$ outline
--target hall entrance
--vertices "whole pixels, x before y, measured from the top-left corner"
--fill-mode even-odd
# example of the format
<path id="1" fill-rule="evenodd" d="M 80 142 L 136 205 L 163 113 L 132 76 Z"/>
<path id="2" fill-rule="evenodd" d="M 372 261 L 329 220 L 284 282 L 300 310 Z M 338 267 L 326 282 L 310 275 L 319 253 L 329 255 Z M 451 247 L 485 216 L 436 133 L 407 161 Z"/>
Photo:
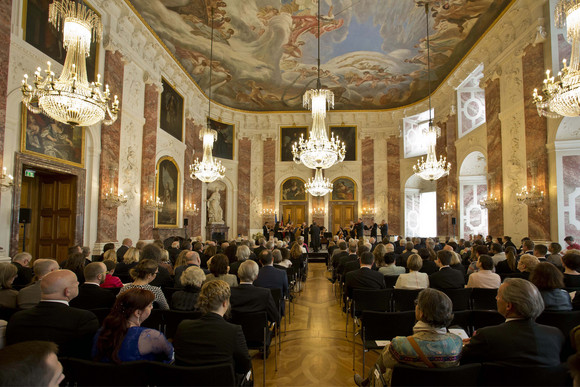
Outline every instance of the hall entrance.
<path id="1" fill-rule="evenodd" d="M 332 219 L 331 217 L 332 232 L 335 236 L 341 226 L 344 228 L 348 226 L 351 221 L 356 221 L 355 206 L 354 202 L 353 204 L 334 204 L 332 207 Z"/>
<path id="2" fill-rule="evenodd" d="M 292 221 L 294 225 L 297 225 L 307 221 L 305 216 L 306 212 L 306 205 L 302 204 L 300 205 L 282 205 L 282 212 L 284 221 L 284 225 L 288 223 L 288 221 Z"/>
<path id="3" fill-rule="evenodd" d="M 67 258 L 67 248 L 75 244 L 77 187 L 77 176 L 32 168 L 23 165 L 23 171 L 20 202 L 20 209 L 29 209 L 29 223 L 19 223 L 19 242 L 18 251 L 22 252 L 24 236 L 26 235 L 24 244 L 25 250 L 38 258 L 53 258 L 60 262 Z"/>

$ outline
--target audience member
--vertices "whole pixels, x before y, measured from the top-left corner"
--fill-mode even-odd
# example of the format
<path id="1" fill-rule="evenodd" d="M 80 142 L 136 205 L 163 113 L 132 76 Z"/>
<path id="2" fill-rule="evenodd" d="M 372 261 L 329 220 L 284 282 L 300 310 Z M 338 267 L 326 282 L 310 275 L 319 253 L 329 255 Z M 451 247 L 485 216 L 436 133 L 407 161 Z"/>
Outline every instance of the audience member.
<path id="1" fill-rule="evenodd" d="M 396 276 L 402 274 L 406 271 L 404 267 L 395 265 L 396 258 L 396 254 L 393 252 L 389 252 L 384 255 L 383 260 L 385 262 L 385 266 L 379 268 L 378 270 L 384 277 L 385 275 L 392 276 Z"/>
<path id="2" fill-rule="evenodd" d="M 463 288 L 465 284 L 464 274 L 450 267 L 452 252 L 444 250 L 440 250 L 437 254 L 437 259 L 436 263 L 440 270 L 429 276 L 430 287 L 437 289 L 452 289 Z"/>
<path id="3" fill-rule="evenodd" d="M 12 288 L 12 284 L 17 276 L 18 269 L 12 264 L 8 262 L 2 262 L 0 265 L 0 308 L 8 308 L 13 309 L 17 308 L 18 303 L 17 300 L 18 292 Z"/>
<path id="4" fill-rule="evenodd" d="M 206 278 L 206 282 L 214 280 L 221 280 L 226 282 L 232 287 L 238 286 L 237 278 L 233 275 L 228 273 L 229 269 L 229 261 L 227 257 L 223 254 L 217 254 L 213 256 L 209 265 L 210 274 L 207 274 Z"/>
<path id="5" fill-rule="evenodd" d="M 287 248 L 282 247 L 280 250 L 282 257 L 282 261 L 278 264 L 281 266 L 287 269 L 291 267 L 292 265 L 290 258 L 291 257 L 290 252 Z"/>
<path id="6" fill-rule="evenodd" d="M 580 250 L 580 244 L 576 243 L 575 242 L 574 238 L 571 236 L 566 236 L 564 240 L 565 241 L 567 245 L 566 249 L 569 250 Z"/>
<path id="7" fill-rule="evenodd" d="M 41 291 L 40 280 L 47 274 L 60 268 L 56 260 L 50 259 L 36 259 L 33 265 L 35 275 L 34 275 L 32 284 L 20 290 L 17 297 L 18 308 L 23 309 L 29 309 L 37 305 L 41 299 Z"/>
<path id="8" fill-rule="evenodd" d="M 395 284 L 394 289 L 423 289 L 429 287 L 429 276 L 425 273 L 420 272 L 423 262 L 422 258 L 417 254 L 411 254 L 407 259 L 407 268 L 409 269 L 409 273 L 405 274 L 400 274 Z"/>
<path id="9" fill-rule="evenodd" d="M 533 255 L 537 257 L 540 262 L 546 262 L 546 256 L 548 252 L 548 250 L 547 246 L 538 244 L 540 245 L 535 245 L 533 251 Z"/>
<path id="10" fill-rule="evenodd" d="M 251 253 L 250 248 L 246 245 L 241 244 L 243 245 L 238 246 L 236 252 L 236 256 L 237 260 L 230 265 L 230 268 L 229 273 L 233 275 L 237 276 L 238 269 L 241 264 L 249 258 Z"/>
<path id="11" fill-rule="evenodd" d="M 533 255 L 533 252 L 535 245 L 534 243 L 530 238 L 526 237 L 522 239 L 522 251 L 520 255 L 526 254 Z"/>
<path id="12" fill-rule="evenodd" d="M 418 250 L 418 255 L 423 259 L 423 263 L 420 271 L 428 274 L 429 275 L 434 273 L 438 271 L 438 267 L 435 261 L 436 259 L 436 255 L 431 253 L 428 249 L 421 248 Z"/>
<path id="13" fill-rule="evenodd" d="M 549 244 L 548 249 L 549 254 L 546 256 L 547 261 L 553 264 L 557 267 L 562 271 L 563 271 L 562 256 L 560 253 L 562 250 L 562 246 L 558 243 L 553 242 Z"/>
<path id="14" fill-rule="evenodd" d="M 386 266 L 386 264 L 384 260 L 384 257 L 387 252 L 387 250 L 386 246 L 382 243 L 378 243 L 374 248 L 372 252 L 374 256 L 375 267 L 378 271 L 381 268 Z M 391 251 L 395 251 L 394 250 L 391 246 Z"/>
<path id="15" fill-rule="evenodd" d="M 492 259 L 493 259 L 494 267 L 498 265 L 498 263 L 507 259 L 504 249 L 501 244 L 497 243 L 493 243 L 490 250 L 490 254 L 493 254 Z"/>
<path id="16" fill-rule="evenodd" d="M 466 268 L 465 267 L 462 263 L 460 255 L 455 252 L 451 246 L 447 245 L 442 249 L 452 253 L 451 258 L 450 267 L 461 272 L 461 274 L 465 276 L 466 272 Z"/>
<path id="17" fill-rule="evenodd" d="M 245 313 L 267 312 L 269 321 L 279 323 L 279 314 L 275 302 L 269 289 L 254 286 L 253 283 L 258 276 L 259 270 L 258 264 L 251 260 L 247 260 L 240 265 L 238 272 L 240 282 L 239 286 L 231 289 L 231 296 L 230 300 L 231 304 L 232 312 Z M 284 302 L 283 298 L 280 302 Z"/>
<path id="18" fill-rule="evenodd" d="M 427 288 L 421 291 L 418 296 L 415 309 L 415 314 L 417 322 L 413 328 L 413 335 L 408 337 L 400 336 L 394 338 L 383 350 L 378 360 L 366 379 L 357 374 L 353 377 L 357 386 L 382 385 L 376 371 L 378 367 L 388 387 L 391 385 L 391 381 L 393 369 L 397 364 L 403 364 L 409 366 L 425 368 L 445 368 L 458 366 L 463 345 L 461 337 L 447 331 L 447 328 L 453 319 L 453 305 L 451 299 L 441 291 Z"/>
<path id="19" fill-rule="evenodd" d="M 569 252 L 563 256 L 562 262 L 564 267 L 564 281 L 565 287 L 570 288 L 576 288 L 580 287 L 580 254 Z"/>
<path id="20" fill-rule="evenodd" d="M 131 247 L 126 250 L 124 254 L 119 260 L 115 267 L 116 276 L 120 278 L 124 282 L 130 282 L 130 270 L 136 266 L 140 259 L 140 252 L 137 248 Z"/>
<path id="21" fill-rule="evenodd" d="M 262 266 L 259 270 L 258 276 L 254 281 L 254 286 L 271 289 L 281 289 L 283 297 L 289 297 L 288 286 L 288 278 L 286 272 L 282 270 L 273 267 L 273 258 L 270 251 L 262 251 L 259 257 L 260 263 Z M 281 303 L 282 315 L 285 311 L 285 303 Z"/>
<path id="22" fill-rule="evenodd" d="M 493 272 L 494 267 L 494 263 L 493 258 L 488 255 L 480 255 L 477 264 L 478 271 L 471 274 L 468 279 L 467 288 L 477 288 L 498 289 L 501 284 L 501 279 L 499 275 Z"/>
<path id="23" fill-rule="evenodd" d="M 12 259 L 12 263 L 17 269 L 17 278 L 13 281 L 13 286 L 18 289 L 26 286 L 31 283 L 33 276 L 33 272 L 29 265 L 33 257 L 28 252 L 23 252 L 15 255 Z"/>
<path id="24" fill-rule="evenodd" d="M 124 286 L 120 278 L 114 275 L 116 270 L 116 264 L 110 260 L 106 260 L 102 262 L 105 264 L 106 270 L 105 281 L 101 283 L 100 287 L 105 289 L 120 288 Z"/>
<path id="25" fill-rule="evenodd" d="M 57 357 L 58 350 L 58 346 L 54 343 L 46 341 L 26 341 L 8 346 L 0 350 L 0 386 L 19 386 L 58 387 L 64 378 L 63 368 Z"/>
<path id="26" fill-rule="evenodd" d="M 119 295 L 128 290 L 135 288 L 139 288 L 151 291 L 155 296 L 155 301 L 160 309 L 169 309 L 169 306 L 165 297 L 160 287 L 152 286 L 151 283 L 158 273 L 158 264 L 154 260 L 148 259 L 139 261 L 135 268 L 131 269 L 130 273 L 133 279 L 132 283 L 127 284 L 120 290 Z"/>
<path id="27" fill-rule="evenodd" d="M 461 363 L 476 363 L 489 362 L 501 365 L 516 367 L 555 366 L 560 364 L 560 354 L 564 341 L 564 336 L 558 328 L 538 324 L 534 321 L 544 310 L 543 298 L 537 288 L 531 282 L 518 278 L 506 278 L 498 290 L 497 301 L 498 312 L 506 318 L 506 322 L 500 325 L 484 327 L 477 330 L 463 350 Z"/>
<path id="28" fill-rule="evenodd" d="M 417 250 L 414 250 L 414 246 L 412 242 L 407 242 L 406 241 L 404 250 L 399 254 L 397 265 L 405 268 L 409 267 L 407 265 L 408 258 L 413 254 L 417 254 Z M 401 240 L 401 244 L 405 241 Z"/>
<path id="29" fill-rule="evenodd" d="M 109 314 L 105 319 L 102 327 L 95 336 L 93 344 L 92 354 L 95 361 L 117 363 L 143 360 L 154 361 L 162 361 L 168 363 L 173 360 L 173 348 L 162 333 L 154 329 L 141 327 L 142 323 L 150 316 L 155 296 L 150 290 L 135 288 L 120 294 Z"/>
<path id="30" fill-rule="evenodd" d="M 146 260 L 152 260 L 157 263 L 158 271 L 156 276 L 151 280 L 151 285 L 157 287 L 169 287 L 173 286 L 173 281 L 166 267 L 166 266 L 161 265 L 163 258 L 163 250 L 158 246 L 163 243 L 159 241 L 160 242 L 154 243 L 156 242 L 144 246 L 142 251 L 140 255 L 140 262 Z M 152 290 L 154 293 L 156 292 Z"/>
<path id="31" fill-rule="evenodd" d="M 36 307 L 15 313 L 9 321 L 6 332 L 6 341 L 8 345 L 29 340 L 42 340 L 55 342 L 59 347 L 61 356 L 89 358 L 92 337 L 98 329 L 98 320 L 92 312 L 70 307 L 68 303 L 78 295 L 78 282 L 75 274 L 68 270 L 58 270 L 46 274 L 41 281 L 41 301 Z"/>
<path id="32" fill-rule="evenodd" d="M 114 262 L 116 264 L 118 263 L 116 250 L 112 249 L 110 249 L 103 253 L 103 261 L 109 260 Z M 86 261 L 85 264 L 86 266 Z"/>
<path id="33" fill-rule="evenodd" d="M 525 279 L 529 279 L 531 273 L 539 262 L 538 258 L 530 254 L 525 254 L 520 257 L 517 267 L 520 272 L 517 277 Z"/>
<path id="34" fill-rule="evenodd" d="M 104 282 L 106 276 L 107 270 L 105 263 L 101 262 L 92 262 L 84 268 L 84 272 L 85 282 L 79 286 L 79 295 L 69 302 L 70 306 L 87 310 L 101 308 L 111 308 L 115 301 L 115 295 L 109 290 L 104 289 L 99 286 Z"/>
<path id="35" fill-rule="evenodd" d="M 228 323 L 223 317 L 230 307 L 230 298 L 231 292 L 230 287 L 226 282 L 219 280 L 206 282 L 202 287 L 198 301 L 198 306 L 204 314 L 199 320 L 183 320 L 179 325 L 174 339 L 175 357 L 178 365 L 206 366 L 216 364 L 231 363 L 236 373 L 244 375 L 251 369 L 252 365 L 245 339 L 241 326 Z"/>
<path id="36" fill-rule="evenodd" d="M 374 262 L 374 258 L 373 254 L 367 251 L 367 252 L 362 253 L 359 259 L 360 263 L 360 269 L 347 273 L 345 279 L 345 286 L 346 288 L 344 296 L 352 299 L 354 289 L 377 290 L 386 288 L 383 274 L 382 274 L 371 269 Z"/>
<path id="37" fill-rule="evenodd" d="M 195 266 L 200 267 L 201 263 L 201 260 L 198 253 L 194 251 L 188 250 L 184 250 L 183 253 L 184 260 L 184 264 L 179 266 L 175 268 L 174 275 L 174 287 L 179 288 L 183 287 L 181 281 L 181 277 L 185 270 L 186 270 L 190 267 Z"/>
<path id="38" fill-rule="evenodd" d="M 518 265 L 516 248 L 513 246 L 509 246 L 505 248 L 506 260 L 498 262 L 496 269 L 496 273 L 501 274 L 506 274 L 517 273 L 519 272 L 517 266 Z"/>
<path id="39" fill-rule="evenodd" d="M 119 248 L 116 253 L 118 262 L 122 262 L 124 259 L 124 257 L 129 248 L 132 248 L 132 241 L 130 238 L 127 238 L 123 239 L 122 244 Z"/>
<path id="40" fill-rule="evenodd" d="M 197 310 L 196 305 L 201 287 L 206 278 L 204 271 L 198 265 L 189 265 L 180 276 L 180 288 L 183 289 L 173 293 L 171 301 L 171 309 L 183 311 L 193 311 Z M 195 254 L 199 260 L 199 257 L 196 252 L 190 251 L 188 253 Z"/>
<path id="41" fill-rule="evenodd" d="M 532 272 L 529 279 L 539 290 L 544 302 L 544 311 L 567 311 L 572 310 L 572 305 L 570 296 L 567 291 L 563 289 L 564 285 L 564 280 L 563 275 L 553 264 L 546 262 L 540 262 Z"/>
<path id="42" fill-rule="evenodd" d="M 484 255 L 488 255 L 489 251 L 486 245 L 482 244 L 480 245 L 476 245 L 472 250 L 471 262 L 467 270 L 467 275 L 469 275 L 473 273 L 478 271 L 477 264 L 479 256 Z"/>
<path id="43" fill-rule="evenodd" d="M 76 276 L 80 283 L 84 283 L 85 280 L 84 275 L 84 269 L 86 265 L 86 261 L 82 253 L 78 252 L 73 254 L 69 256 L 67 260 L 61 263 L 61 269 L 71 270 Z"/>

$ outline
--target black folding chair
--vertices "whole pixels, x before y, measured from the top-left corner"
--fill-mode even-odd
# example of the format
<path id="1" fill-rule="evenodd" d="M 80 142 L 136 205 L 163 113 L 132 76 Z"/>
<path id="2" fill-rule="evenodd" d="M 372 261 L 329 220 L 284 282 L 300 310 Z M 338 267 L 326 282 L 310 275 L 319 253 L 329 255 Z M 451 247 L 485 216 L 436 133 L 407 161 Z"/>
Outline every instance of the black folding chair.
<path id="1" fill-rule="evenodd" d="M 498 289 L 473 288 L 471 295 L 472 309 L 489 310 L 497 310 L 497 303 L 496 298 Z"/>
<path id="2" fill-rule="evenodd" d="M 563 334 L 565 338 L 565 342 L 561 352 L 561 360 L 564 362 L 571 355 L 575 353 L 570 340 L 570 331 L 576 326 L 580 325 L 580 311 L 544 311 L 536 320 L 537 323 L 552 326 L 558 328 Z"/>
<path id="3" fill-rule="evenodd" d="M 399 277 L 399 275 L 385 275 L 384 278 L 384 280 L 386 288 L 394 288 L 395 285 L 397 280 Z"/>
<path id="4" fill-rule="evenodd" d="M 422 289 L 409 290 L 407 289 L 394 289 L 393 294 L 394 310 L 402 312 L 405 311 L 410 311 L 415 309 L 415 301 L 419 293 Z"/>
<path id="5" fill-rule="evenodd" d="M 277 334 L 276 336 L 278 339 L 278 351 L 282 350 L 281 349 L 281 338 L 280 340 L 281 332 L 281 318 L 282 320 L 281 303 L 284 302 L 284 301 L 282 297 L 282 290 L 278 288 L 274 288 L 276 289 L 270 289 L 273 299 L 278 311 L 278 315 L 280 319 L 280 320 L 277 321 L 277 325 L 276 330 Z M 285 332 L 286 330 L 286 320 L 284 317 L 285 325 Z"/>
<path id="6" fill-rule="evenodd" d="M 161 288 L 164 294 L 167 301 L 171 304 L 172 296 L 174 293 L 183 289 L 171 287 L 163 287 Z"/>
<path id="7" fill-rule="evenodd" d="M 199 319 L 202 315 L 202 313 L 198 311 L 188 311 L 162 310 L 164 325 L 165 325 L 164 332 L 167 339 L 172 339 L 175 335 L 178 325 L 184 320 L 192 320 Z"/>
<path id="8" fill-rule="evenodd" d="M 151 379 L 147 381 L 147 385 L 158 386 L 236 386 L 236 380 L 232 364 L 228 363 L 206 366 L 178 366 L 155 362 L 151 362 L 149 372 Z"/>
<path id="9" fill-rule="evenodd" d="M 481 364 L 477 363 L 455 367 L 441 368 L 430 368 L 414 367 L 402 364 L 394 366 L 391 382 L 391 386 L 477 386 L 479 376 L 481 369 Z"/>
<path id="10" fill-rule="evenodd" d="M 463 288 L 459 289 L 446 289 L 442 291 L 451 299 L 453 305 L 453 311 L 470 310 L 470 304 L 472 289 L 470 288 Z"/>
<path id="11" fill-rule="evenodd" d="M 471 312 L 473 311 L 467 310 L 463 311 L 457 311 L 453 313 L 454 317 L 452 321 L 449 326 L 449 328 L 459 327 L 465 331 L 469 336 L 471 332 Z"/>
<path id="12" fill-rule="evenodd" d="M 232 312 L 232 323 L 243 326 L 242 327 L 248 349 L 261 350 L 263 355 L 263 385 L 266 386 L 266 360 L 268 356 L 268 352 L 271 341 L 272 334 L 271 330 L 275 329 L 275 324 L 270 328 L 266 312 L 250 313 L 236 313 Z M 277 371 L 277 347 L 274 348 L 275 360 L 275 371 Z M 274 346 L 276 346 L 276 342 L 274 339 Z"/>
<path id="13" fill-rule="evenodd" d="M 397 312 L 385 312 L 363 311 L 362 316 L 362 325 L 361 329 L 362 333 L 363 353 L 363 364 L 362 375 L 365 375 L 365 354 L 370 350 L 378 350 L 384 347 L 380 341 L 390 340 L 397 336 L 408 336 L 412 334 L 412 330 L 415 323 L 415 311 Z"/>
<path id="14" fill-rule="evenodd" d="M 141 323 L 141 326 L 158 330 L 163 333 L 165 333 L 165 327 L 164 310 L 156 309 L 152 309 L 150 316 L 146 320 Z"/>
<path id="15" fill-rule="evenodd" d="M 504 366 L 491 363 L 483 363 L 480 375 L 479 385 L 486 386 L 572 386 L 572 380 L 565 363 L 552 367 L 524 367 Z"/>
<path id="16" fill-rule="evenodd" d="M 95 309 L 91 309 L 90 311 L 94 313 L 97 317 L 100 326 L 102 325 L 104 320 L 109 314 L 111 309 L 109 308 L 97 308 Z"/>
<path id="17" fill-rule="evenodd" d="M 132 386 L 143 386 L 150 384 L 148 371 L 152 362 L 145 361 L 127 362 L 119 365 L 108 363 L 104 363 L 72 358 L 61 358 L 60 361 L 63 366 L 65 377 L 62 385 L 81 386 L 111 386 L 115 385 Z"/>
<path id="18" fill-rule="evenodd" d="M 470 314 L 470 320 L 471 334 L 475 333 L 477 329 L 488 326 L 492 326 L 501 324 L 505 321 L 505 317 L 496 311 L 480 310 L 472 310 Z"/>

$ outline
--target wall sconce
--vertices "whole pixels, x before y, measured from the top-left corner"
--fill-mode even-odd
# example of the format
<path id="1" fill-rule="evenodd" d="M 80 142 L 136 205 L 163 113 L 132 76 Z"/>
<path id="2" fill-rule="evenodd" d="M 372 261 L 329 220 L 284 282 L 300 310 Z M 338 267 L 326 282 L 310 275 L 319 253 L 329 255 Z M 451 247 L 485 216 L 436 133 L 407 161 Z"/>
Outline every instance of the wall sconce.
<path id="1" fill-rule="evenodd" d="M 310 210 L 311 215 L 319 217 L 321 216 L 325 216 L 327 212 L 325 207 L 315 207 Z"/>
<path id="2" fill-rule="evenodd" d="M 2 191 L 6 191 L 12 189 L 14 185 L 14 179 L 12 175 L 8 174 L 7 175 L 7 171 L 6 167 L 3 167 L 2 172 L 0 176 L 0 186 Z"/>
<path id="3" fill-rule="evenodd" d="M 110 186 L 109 191 L 105 192 L 103 201 L 105 206 L 111 208 L 116 208 L 123 204 L 127 202 L 128 197 L 122 192 L 124 191 L 118 188 L 118 193 L 114 191 L 113 183 L 115 175 L 115 168 L 110 166 L 109 171 L 109 182 Z"/>
<path id="4" fill-rule="evenodd" d="M 369 208 L 365 207 L 362 210 L 362 215 L 367 216 L 374 216 L 376 212 L 376 210 L 375 208 L 367 207 Z"/>
<path id="5" fill-rule="evenodd" d="M 194 204 L 188 203 L 185 208 L 184 211 L 185 215 L 190 216 L 195 216 L 199 215 L 200 211 L 200 208 L 195 205 L 197 204 Z"/>
<path id="6" fill-rule="evenodd" d="M 518 202 L 530 206 L 537 206 L 541 204 L 544 200 L 544 191 L 539 190 L 536 186 L 537 166 L 537 161 L 530 161 L 529 164 L 530 173 L 532 177 L 532 185 L 531 189 L 528 189 L 527 185 L 522 187 L 520 192 L 516 193 L 516 198 Z"/>
<path id="7" fill-rule="evenodd" d="M 489 176 L 488 185 L 488 195 L 484 199 L 480 200 L 479 204 L 482 209 L 493 210 L 499 208 L 500 204 L 499 200 L 493 193 L 495 185 L 494 172 L 487 175 Z"/>
<path id="8" fill-rule="evenodd" d="M 263 208 L 261 212 L 261 215 L 264 216 L 273 216 L 277 214 L 277 211 L 273 209 L 265 209 Z"/>

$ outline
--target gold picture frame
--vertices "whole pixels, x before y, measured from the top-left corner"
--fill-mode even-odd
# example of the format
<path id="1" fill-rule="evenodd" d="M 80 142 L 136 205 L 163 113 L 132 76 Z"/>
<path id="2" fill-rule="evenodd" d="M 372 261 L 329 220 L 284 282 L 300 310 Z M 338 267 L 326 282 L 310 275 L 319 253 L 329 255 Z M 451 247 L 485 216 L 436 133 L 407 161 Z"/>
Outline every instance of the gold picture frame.
<path id="1" fill-rule="evenodd" d="M 308 199 L 307 193 L 305 187 L 305 181 L 298 177 L 294 176 L 288 178 L 283 181 L 280 187 L 280 200 L 283 202 L 296 202 L 294 201 L 306 202 Z"/>
<path id="2" fill-rule="evenodd" d="M 179 167 L 175 159 L 169 156 L 164 156 L 157 161 L 156 168 L 156 195 L 163 203 L 162 212 L 157 211 L 155 215 L 155 228 L 176 228 L 180 226 L 179 219 L 180 198 L 181 176 Z"/>

